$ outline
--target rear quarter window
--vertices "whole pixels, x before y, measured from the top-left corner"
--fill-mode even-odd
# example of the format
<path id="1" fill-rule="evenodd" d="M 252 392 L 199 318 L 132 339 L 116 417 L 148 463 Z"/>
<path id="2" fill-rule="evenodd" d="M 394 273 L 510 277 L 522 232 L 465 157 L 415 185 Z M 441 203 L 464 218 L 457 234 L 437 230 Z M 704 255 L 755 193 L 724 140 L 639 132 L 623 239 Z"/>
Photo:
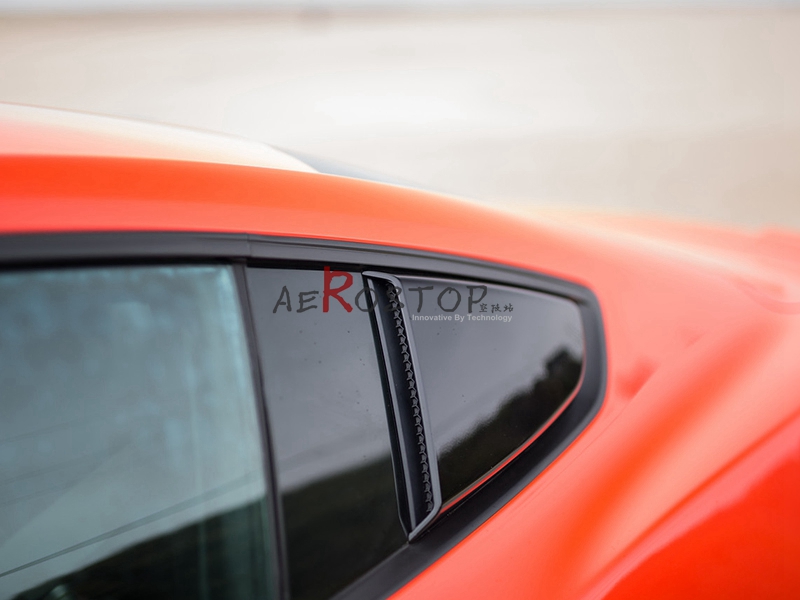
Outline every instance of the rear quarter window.
<path id="1" fill-rule="evenodd" d="M 570 400 L 580 381 L 584 358 L 582 319 L 577 304 L 565 298 L 512 287 L 471 281 L 401 276 L 400 281 L 405 304 L 405 315 L 417 355 L 417 370 L 430 418 L 429 433 L 436 452 L 443 504 L 452 502 L 510 458 L 549 423 Z"/>

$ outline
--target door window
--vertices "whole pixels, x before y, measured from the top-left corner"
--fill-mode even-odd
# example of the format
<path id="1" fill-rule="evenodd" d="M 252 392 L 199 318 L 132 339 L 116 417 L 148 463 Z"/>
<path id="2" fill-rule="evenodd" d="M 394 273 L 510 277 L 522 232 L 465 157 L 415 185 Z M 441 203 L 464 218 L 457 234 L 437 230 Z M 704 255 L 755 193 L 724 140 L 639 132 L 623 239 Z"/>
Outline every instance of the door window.
<path id="1" fill-rule="evenodd" d="M 271 553 L 262 450 L 249 356 L 232 268 L 223 266 L 148 266 L 17 271 L 0 273 L 0 598 L 125 599 L 251 599 L 272 597 L 268 566 Z"/>

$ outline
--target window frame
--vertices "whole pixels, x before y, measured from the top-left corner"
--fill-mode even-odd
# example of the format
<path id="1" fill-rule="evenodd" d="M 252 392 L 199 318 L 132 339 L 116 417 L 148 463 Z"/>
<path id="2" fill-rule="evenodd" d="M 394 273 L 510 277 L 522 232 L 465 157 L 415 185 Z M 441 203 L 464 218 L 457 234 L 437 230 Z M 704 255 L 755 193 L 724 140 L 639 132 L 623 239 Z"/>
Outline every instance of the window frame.
<path id="1" fill-rule="evenodd" d="M 233 266 L 246 332 L 253 382 L 256 393 L 266 481 L 270 489 L 272 545 L 275 549 L 271 571 L 277 599 L 289 599 L 286 545 L 272 452 L 252 304 L 246 281 L 247 267 L 344 269 L 467 280 L 483 283 L 505 285 L 566 298 L 578 304 L 584 331 L 585 357 L 583 379 L 572 401 L 527 448 L 459 503 L 458 510 L 449 511 L 447 519 L 436 520 L 431 528 L 335 595 L 337 600 L 385 597 L 401 588 L 481 525 L 542 472 L 578 436 L 600 410 L 605 394 L 607 366 L 604 330 L 599 302 L 593 292 L 582 285 L 525 269 L 468 258 L 416 250 L 341 241 L 242 234 L 179 232 L 131 232 L 42 233 L 0 236 L 0 269 L 100 265 L 223 263 Z"/>

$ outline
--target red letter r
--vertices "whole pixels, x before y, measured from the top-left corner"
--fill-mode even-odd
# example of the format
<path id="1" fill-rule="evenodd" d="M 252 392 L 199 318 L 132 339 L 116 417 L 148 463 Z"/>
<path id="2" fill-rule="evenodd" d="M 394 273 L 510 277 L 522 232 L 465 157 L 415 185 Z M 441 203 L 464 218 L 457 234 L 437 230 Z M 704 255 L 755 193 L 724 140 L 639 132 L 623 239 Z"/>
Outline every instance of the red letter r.
<path id="1" fill-rule="evenodd" d="M 352 311 L 352 306 L 338 294 L 351 286 L 353 281 L 353 277 L 350 273 L 337 271 L 331 271 L 329 266 L 324 266 L 324 273 L 323 308 L 323 312 L 329 312 L 329 298 L 333 297 L 340 302 L 343 307 L 348 313 Z M 344 277 L 345 281 L 342 285 L 336 288 L 331 288 L 331 282 L 336 277 Z"/>

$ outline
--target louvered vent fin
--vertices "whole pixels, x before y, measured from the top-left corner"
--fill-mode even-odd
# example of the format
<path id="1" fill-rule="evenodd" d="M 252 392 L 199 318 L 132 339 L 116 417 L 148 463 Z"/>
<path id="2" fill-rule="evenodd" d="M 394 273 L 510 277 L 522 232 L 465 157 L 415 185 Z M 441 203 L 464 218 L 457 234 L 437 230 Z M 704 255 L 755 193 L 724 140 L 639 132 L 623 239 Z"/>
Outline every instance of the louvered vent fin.
<path id="1" fill-rule="evenodd" d="M 370 272 L 364 273 L 370 290 L 374 318 L 382 348 L 391 403 L 390 412 L 396 432 L 395 449 L 395 458 L 397 481 L 404 523 L 412 540 L 436 516 L 441 506 L 441 496 L 439 487 L 436 454 L 431 446 L 430 436 L 426 429 L 429 423 L 422 386 L 418 376 L 418 365 L 402 296 L 399 280 L 387 274 Z"/>

